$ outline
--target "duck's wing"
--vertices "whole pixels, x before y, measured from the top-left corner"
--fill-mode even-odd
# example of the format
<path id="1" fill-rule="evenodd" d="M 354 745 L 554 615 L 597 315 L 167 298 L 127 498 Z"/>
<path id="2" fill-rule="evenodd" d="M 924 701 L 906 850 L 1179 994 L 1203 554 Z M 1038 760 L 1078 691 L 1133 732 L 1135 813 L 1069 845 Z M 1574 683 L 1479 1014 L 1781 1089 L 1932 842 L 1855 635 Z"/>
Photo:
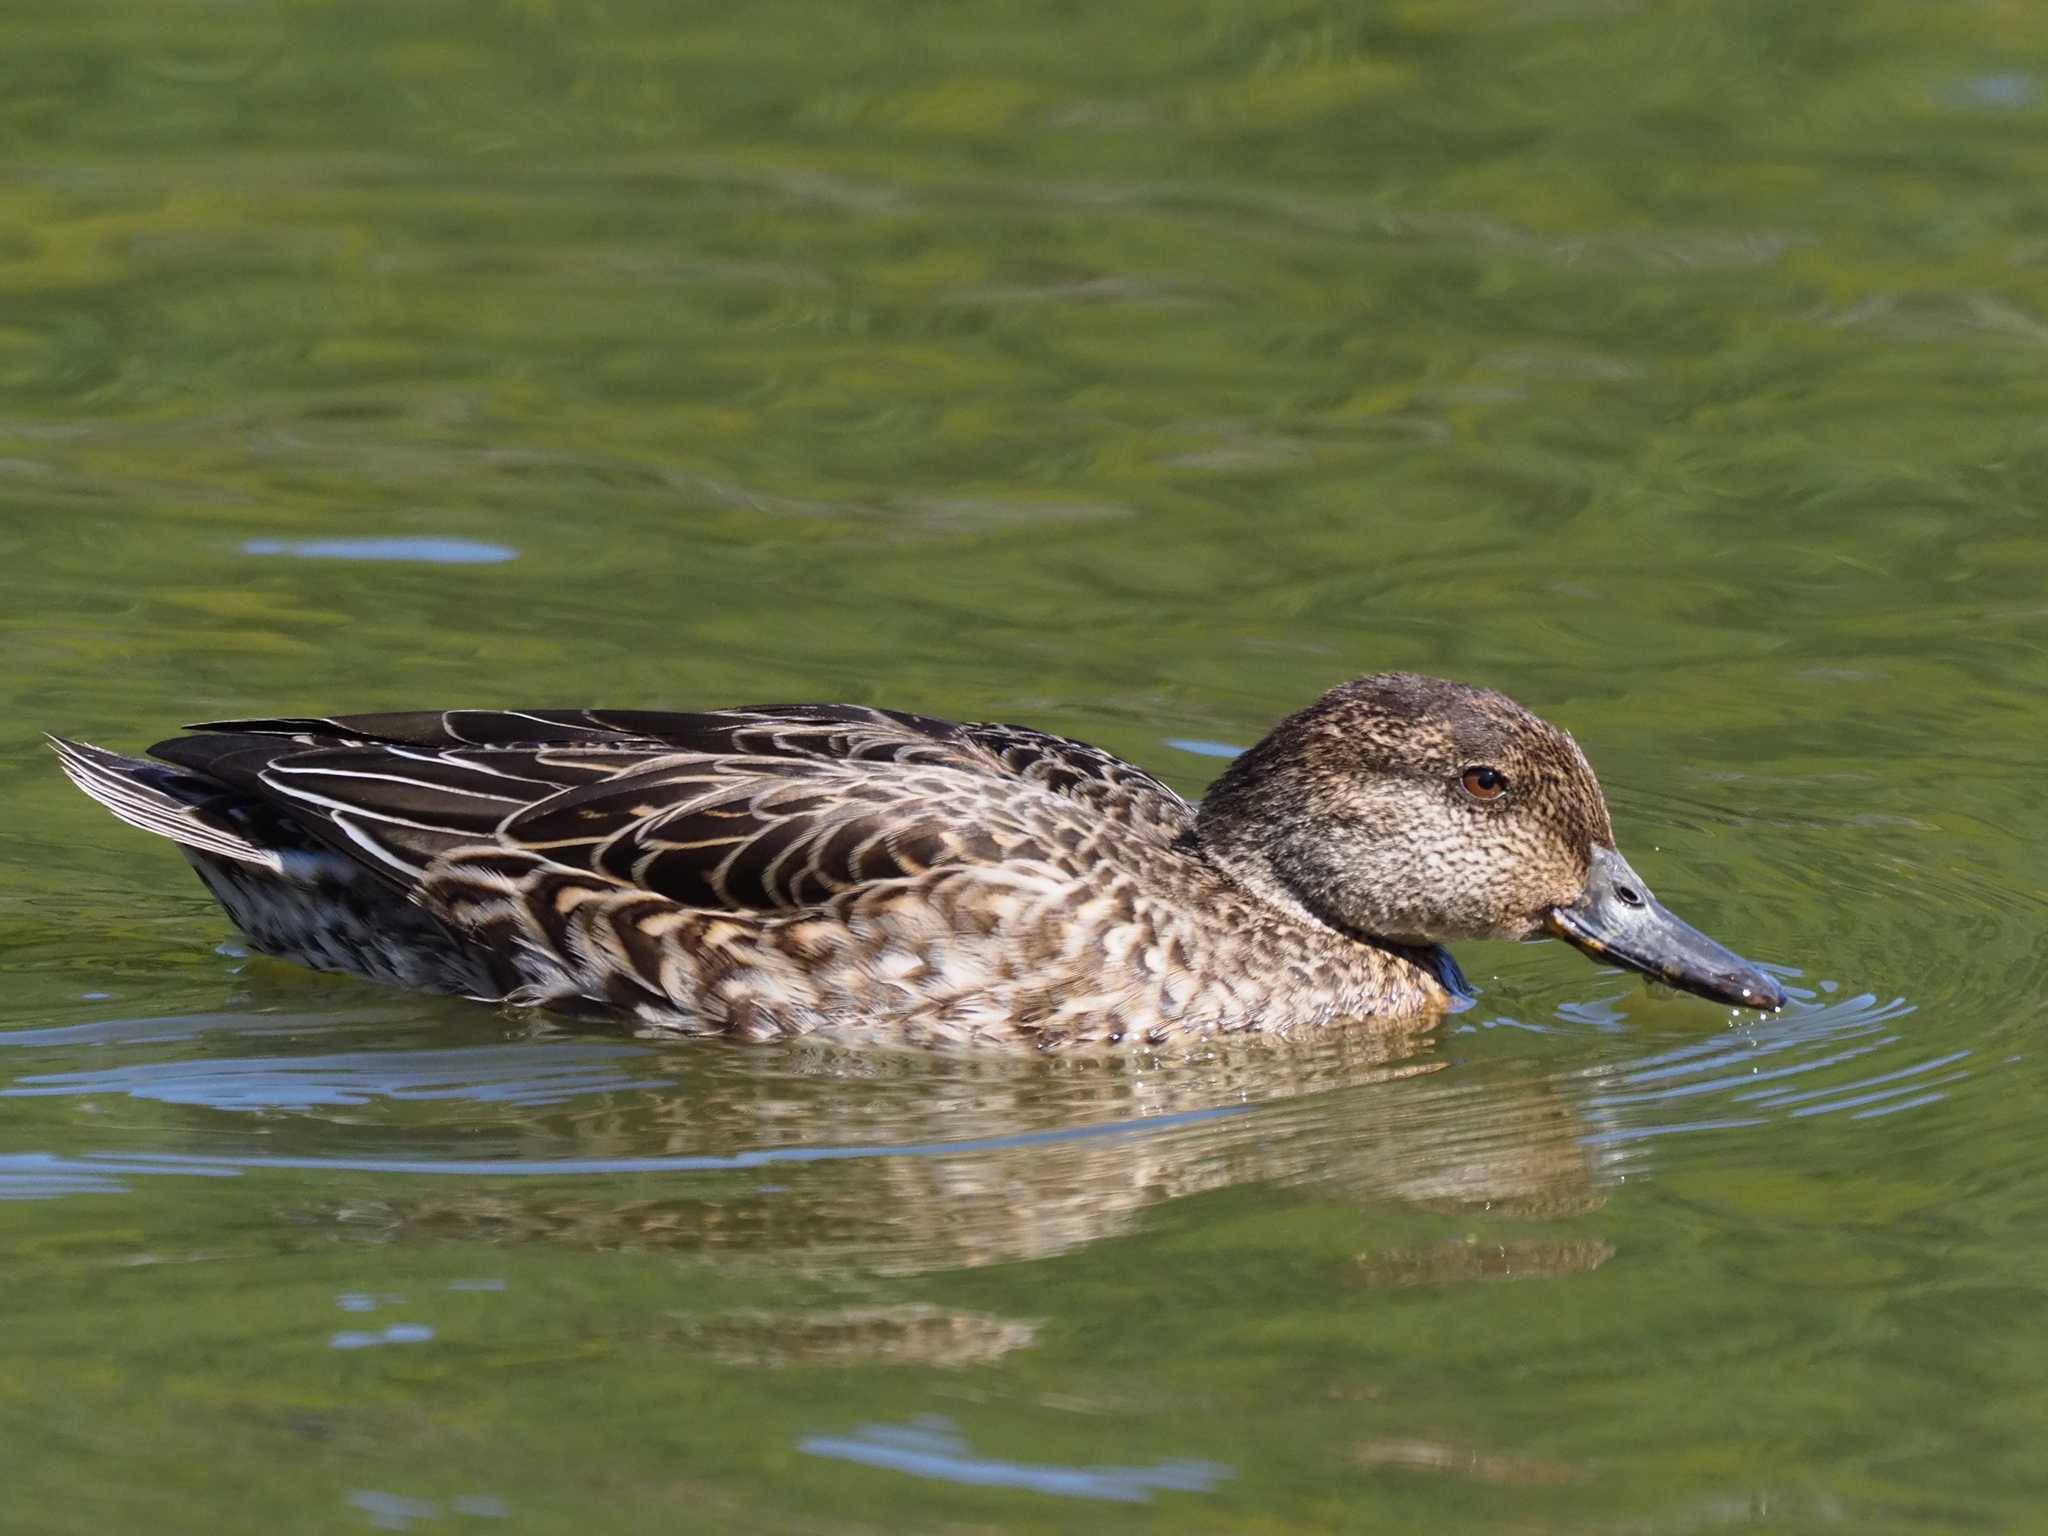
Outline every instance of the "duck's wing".
<path id="1" fill-rule="evenodd" d="M 853 706 L 820 705 L 676 715 L 639 711 L 481 711 L 216 722 L 151 748 L 153 755 L 232 786 L 290 813 L 329 843 L 403 886 L 416 886 L 438 858 L 460 851 L 503 847 L 693 906 L 755 912 L 810 907 L 847 888 L 946 865 L 1044 861 L 1072 868 L 1106 839 L 1173 840 L 1193 816 L 1185 801 L 1131 765 L 1083 744 L 1011 726 L 967 725 Z"/>
<path id="2" fill-rule="evenodd" d="M 761 758 L 797 758 L 942 766 L 1018 779 L 1083 803 L 1096 813 L 1146 837 L 1170 843 L 1186 832 L 1194 813 L 1187 800 L 1137 766 L 1093 745 L 1034 729 L 995 722 L 961 723 L 908 712 L 848 704 L 797 704 L 750 707 L 692 713 L 626 709 L 458 710 L 218 721 L 187 727 L 198 732 L 283 738 L 303 747 L 378 746 L 425 748 L 459 761 L 477 749 L 532 749 L 541 753 L 534 766 L 573 784 L 598 771 L 602 757 L 581 752 L 688 752 Z"/>

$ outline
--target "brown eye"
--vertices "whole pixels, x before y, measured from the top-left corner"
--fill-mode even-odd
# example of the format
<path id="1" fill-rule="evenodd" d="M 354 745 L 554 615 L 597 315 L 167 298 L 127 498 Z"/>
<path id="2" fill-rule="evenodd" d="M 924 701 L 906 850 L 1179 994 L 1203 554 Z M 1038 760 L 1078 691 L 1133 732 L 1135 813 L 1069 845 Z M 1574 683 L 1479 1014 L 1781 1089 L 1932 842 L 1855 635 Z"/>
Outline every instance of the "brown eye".
<path id="1" fill-rule="evenodd" d="M 1475 765 L 1464 770 L 1460 778 L 1460 783 L 1465 792 L 1475 800 L 1485 802 L 1498 800 L 1506 794 L 1509 787 L 1507 777 L 1496 768 L 1486 765 Z"/>

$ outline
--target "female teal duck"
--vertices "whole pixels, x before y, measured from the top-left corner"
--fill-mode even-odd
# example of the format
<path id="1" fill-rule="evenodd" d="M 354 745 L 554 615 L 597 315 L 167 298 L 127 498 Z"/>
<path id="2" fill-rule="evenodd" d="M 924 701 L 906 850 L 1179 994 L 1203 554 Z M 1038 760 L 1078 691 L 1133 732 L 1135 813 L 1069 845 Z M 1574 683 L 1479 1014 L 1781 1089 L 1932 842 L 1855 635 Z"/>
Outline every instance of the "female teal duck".
<path id="1" fill-rule="evenodd" d="M 1342 1021 L 1414 1025 L 1463 989 L 1442 941 L 1554 934 L 1603 959 L 1728 1004 L 1775 1009 L 1784 999 L 1774 979 L 1670 915 L 1618 854 L 1599 785 L 1573 739 L 1496 692 L 1418 676 L 1388 673 L 1336 686 L 1237 759 L 1197 807 L 1113 754 L 1048 733 L 856 706 L 800 705 L 685 714 L 627 710 L 474 710 L 214 722 L 150 748 L 154 761 L 55 740 L 71 780 L 124 822 L 175 840 L 255 948 L 316 967 L 489 1000 L 616 1012 L 661 1030 L 768 1040 L 819 1032 L 922 1043 L 1163 1044 L 1189 1032 L 1290 1031 Z"/>

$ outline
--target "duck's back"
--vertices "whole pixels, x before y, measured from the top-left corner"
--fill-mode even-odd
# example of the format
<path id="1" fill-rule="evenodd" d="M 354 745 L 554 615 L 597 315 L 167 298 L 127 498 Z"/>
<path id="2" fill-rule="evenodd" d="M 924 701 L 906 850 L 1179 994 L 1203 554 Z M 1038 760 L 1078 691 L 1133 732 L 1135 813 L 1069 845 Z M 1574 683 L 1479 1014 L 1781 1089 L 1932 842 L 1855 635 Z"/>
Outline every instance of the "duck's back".
<path id="1" fill-rule="evenodd" d="M 1023 784 L 1054 794 L 1135 836 L 1169 843 L 1184 833 L 1193 815 L 1186 801 L 1145 772 L 1101 749 L 1043 732 L 1003 724 L 959 723 L 904 712 L 838 704 L 805 704 L 687 713 L 634 710 L 469 710 L 211 722 L 151 747 L 151 756 L 223 782 L 319 824 L 336 822 L 341 846 L 402 870 L 477 839 L 525 840 L 524 831 L 553 834 L 572 816 L 586 836 L 558 840 L 558 852 L 572 858 L 572 842 L 599 843 L 653 819 L 673 819 L 707 787 L 759 778 L 777 782 L 839 766 L 844 778 L 882 787 L 911 770 L 937 767 L 988 780 L 992 797 Z"/>
<path id="2" fill-rule="evenodd" d="M 1047 904 L 1129 896 L 1133 865 L 1167 859 L 1193 823 L 1189 804 L 1142 770 L 1089 745 L 1015 726 L 963 723 L 853 705 L 799 705 L 686 714 L 625 710 L 457 711 L 213 722 L 154 746 L 151 761 L 60 743 L 73 780 L 124 820 L 180 841 L 205 880 L 258 947 L 314 966 L 470 995 L 595 1004 L 649 1016 L 702 1006 L 701 1028 L 775 1034 L 834 1015 L 972 990 L 991 968 L 1028 976 L 1065 928 Z"/>

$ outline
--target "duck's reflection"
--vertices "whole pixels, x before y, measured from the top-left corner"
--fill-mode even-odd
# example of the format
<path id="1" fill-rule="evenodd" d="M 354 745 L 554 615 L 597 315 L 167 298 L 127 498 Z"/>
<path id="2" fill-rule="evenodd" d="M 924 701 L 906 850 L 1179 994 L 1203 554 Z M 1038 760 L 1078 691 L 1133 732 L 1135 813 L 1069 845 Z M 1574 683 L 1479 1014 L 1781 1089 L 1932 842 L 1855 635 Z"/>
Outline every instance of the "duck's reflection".
<path id="1" fill-rule="evenodd" d="M 1050 1257 L 1125 1232 L 1142 1211 L 1166 1201 L 1241 1185 L 1306 1189 L 1324 1197 L 1544 1218 L 1583 1212 L 1599 1201 L 1595 1169 L 1570 1103 L 1545 1079 L 1467 1084 L 1446 1073 L 1431 1037 L 1332 1032 L 1306 1042 L 1237 1041 L 1179 1061 L 911 1056 L 813 1047 L 768 1060 L 763 1052 L 665 1052 L 657 1059 L 663 1084 L 586 1108 L 527 1114 L 520 1122 L 526 1158 L 647 1171 L 642 1180 L 550 1181 L 547 1194 L 525 1180 L 391 1202 L 384 1210 L 397 1235 L 553 1241 L 593 1247 L 687 1247 L 732 1264 L 763 1263 L 783 1273 L 903 1275 Z M 1361 1256 L 1362 1283 L 1418 1286 L 1593 1267 L 1607 1255 L 1603 1245 L 1577 1238 L 1380 1252 Z M 674 1171 L 677 1162 L 737 1148 L 771 1149 L 715 1169 Z"/>
<path id="2" fill-rule="evenodd" d="M 1040 1328 L 1037 1322 L 913 1303 L 904 1305 L 830 1307 L 794 1311 L 746 1308 L 679 1320 L 680 1332 L 695 1351 L 727 1364 L 771 1369 L 785 1367 L 854 1367 L 886 1360 L 952 1369 L 985 1364 L 1033 1343 Z"/>

